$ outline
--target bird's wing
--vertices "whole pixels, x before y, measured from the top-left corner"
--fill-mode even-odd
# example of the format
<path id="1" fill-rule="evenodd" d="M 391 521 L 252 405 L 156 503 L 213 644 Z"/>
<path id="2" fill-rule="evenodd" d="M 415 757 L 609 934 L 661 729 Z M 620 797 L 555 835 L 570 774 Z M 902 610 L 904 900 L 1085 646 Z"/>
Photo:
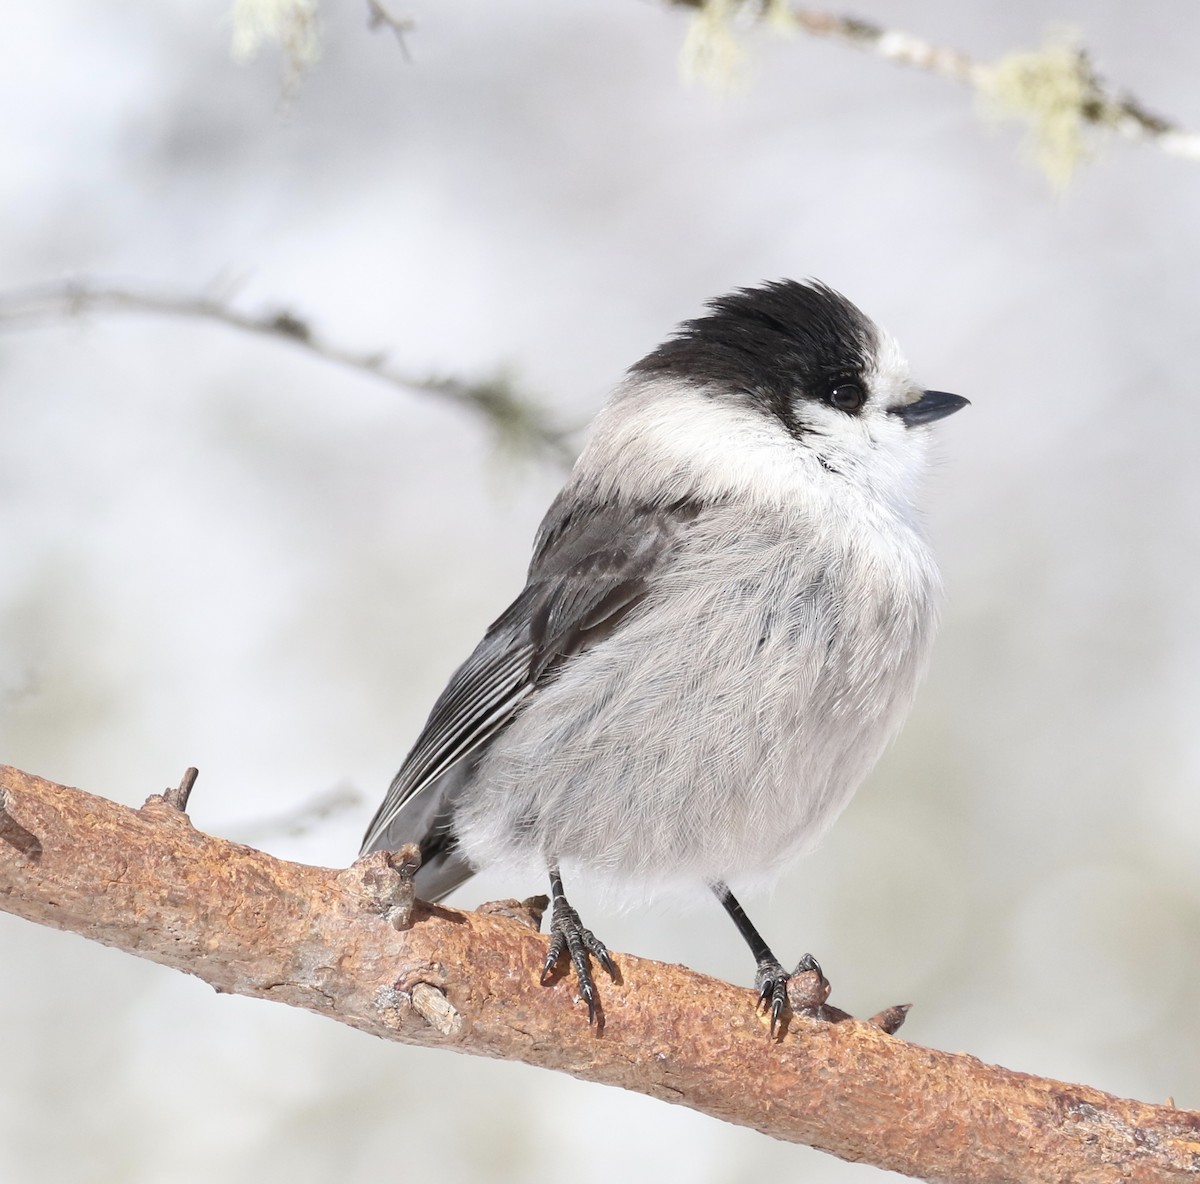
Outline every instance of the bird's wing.
<path id="1" fill-rule="evenodd" d="M 445 853 L 453 800 L 467 778 L 463 775 L 480 753 L 514 718 L 523 702 L 564 660 L 607 637 L 645 596 L 651 571 L 674 547 L 700 512 L 699 504 L 688 501 L 665 506 L 599 505 L 573 500 L 569 510 L 560 494 L 540 529 L 526 587 L 505 613 L 492 624 L 471 656 L 452 676 L 368 828 L 362 851 L 396 847 L 404 841 L 420 841 L 426 858 Z M 470 874 L 463 863 L 454 876 L 446 877 L 443 893 Z"/>

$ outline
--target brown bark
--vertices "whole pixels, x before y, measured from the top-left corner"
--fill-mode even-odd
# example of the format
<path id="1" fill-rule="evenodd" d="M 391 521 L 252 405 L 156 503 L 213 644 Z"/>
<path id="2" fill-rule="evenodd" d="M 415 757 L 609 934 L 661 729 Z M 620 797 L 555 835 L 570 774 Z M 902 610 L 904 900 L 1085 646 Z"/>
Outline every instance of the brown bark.
<path id="1" fill-rule="evenodd" d="M 301 1006 L 380 1037 L 533 1064 L 640 1092 L 843 1157 L 935 1181 L 1099 1184 L 1109 1181 L 1168 1182 L 1200 1179 L 1200 1113 L 1120 1099 L 1094 1089 L 1041 1079 L 904 1042 L 865 1022 L 792 1018 L 779 1042 L 770 1041 L 751 992 L 680 968 L 620 954 L 620 981 L 601 983 L 605 1025 L 590 1028 L 567 979 L 539 985 L 547 939 L 504 910 L 470 913 L 413 902 L 404 863 L 377 854 L 343 871 L 294 864 L 196 831 L 182 812 L 157 795 L 138 811 L 0 766 L 0 907 L 38 923 L 72 931 L 200 977 L 218 989 Z"/>

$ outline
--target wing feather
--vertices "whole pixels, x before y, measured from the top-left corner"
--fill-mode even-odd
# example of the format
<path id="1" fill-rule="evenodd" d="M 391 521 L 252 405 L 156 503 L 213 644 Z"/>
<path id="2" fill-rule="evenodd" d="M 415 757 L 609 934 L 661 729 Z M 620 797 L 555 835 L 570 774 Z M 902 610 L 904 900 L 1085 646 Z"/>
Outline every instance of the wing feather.
<path id="1" fill-rule="evenodd" d="M 560 494 L 540 529 L 526 587 L 504 614 L 494 622 L 469 658 L 451 678 L 366 832 L 363 852 L 419 840 L 424 852 L 447 857 L 454 801 L 469 779 L 461 775 L 464 763 L 494 739 L 560 664 L 589 646 L 601 643 L 646 596 L 652 569 L 670 553 L 702 509 L 693 501 L 666 506 L 605 506 L 574 501 L 568 511 L 566 496 Z M 464 861 L 441 876 L 443 894 L 471 873 Z"/>

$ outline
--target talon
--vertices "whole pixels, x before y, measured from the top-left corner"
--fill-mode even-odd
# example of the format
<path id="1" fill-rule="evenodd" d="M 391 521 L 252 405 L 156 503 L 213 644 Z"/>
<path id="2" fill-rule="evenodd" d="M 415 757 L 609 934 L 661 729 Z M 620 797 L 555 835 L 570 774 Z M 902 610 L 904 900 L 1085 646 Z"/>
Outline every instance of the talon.
<path id="1" fill-rule="evenodd" d="M 786 991 L 787 979 L 776 980 L 773 988 L 770 1023 L 769 1027 L 770 1035 L 774 1037 L 781 1024 L 784 1008 L 787 1002 L 787 996 Z"/>
<path id="2" fill-rule="evenodd" d="M 610 977 L 616 980 L 618 976 L 617 968 L 606 946 L 592 935 L 590 931 L 585 931 L 585 942 L 590 952 L 596 957 Z"/>
<path id="3" fill-rule="evenodd" d="M 759 1001 L 760 1008 L 769 1004 L 769 1033 L 773 1039 L 781 1027 L 784 1010 L 787 1005 L 787 986 L 790 976 L 778 961 L 765 959 L 759 963 L 755 982 L 760 992 Z"/>
<path id="4" fill-rule="evenodd" d="M 804 972 L 808 972 L 815 971 L 825 981 L 825 977 L 819 963 L 811 953 L 807 953 L 803 955 L 792 974 L 794 976 Z"/>
<path id="5" fill-rule="evenodd" d="M 549 930 L 551 938 L 541 980 L 544 984 L 563 954 L 568 954 L 575 973 L 579 996 L 587 1006 L 589 1024 L 602 1023 L 598 997 L 589 965 L 589 955 L 595 958 L 612 978 L 617 979 L 617 968 L 606 946 L 588 929 L 583 926 L 577 912 L 559 893 L 554 900 Z"/>
<path id="6" fill-rule="evenodd" d="M 544 963 L 540 982 L 544 984 L 550 976 L 566 948 L 566 940 L 560 932 L 552 932 L 548 953 Z"/>

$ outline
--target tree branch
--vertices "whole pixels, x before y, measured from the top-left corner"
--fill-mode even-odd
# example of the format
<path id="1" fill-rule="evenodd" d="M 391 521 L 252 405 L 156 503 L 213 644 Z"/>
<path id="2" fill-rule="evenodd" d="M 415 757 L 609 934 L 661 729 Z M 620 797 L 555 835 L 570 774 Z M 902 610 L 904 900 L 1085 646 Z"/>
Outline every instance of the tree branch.
<path id="1" fill-rule="evenodd" d="M 1151 112 L 1140 100 L 1112 88 L 1096 71 L 1087 50 L 1074 45 L 1052 43 L 1041 50 L 1011 54 L 993 63 L 980 62 L 957 50 L 939 46 L 911 34 L 858 19 L 790 4 L 782 0 L 665 0 L 669 5 L 698 11 L 697 18 L 716 26 L 736 15 L 751 11 L 781 28 L 839 42 L 843 45 L 971 87 L 998 113 L 1022 118 L 1032 125 L 1039 144 L 1039 158 L 1054 180 L 1065 180 L 1084 153 L 1079 137 L 1084 129 L 1107 131 L 1152 145 L 1169 154 L 1200 161 L 1200 137 Z"/>
<path id="2" fill-rule="evenodd" d="M 528 903 L 469 913 L 412 901 L 413 847 L 391 856 L 378 852 L 343 871 L 299 865 L 201 833 L 160 794 L 136 810 L 0 766 L 0 908 L 39 923 L 74 932 L 202 978 L 217 989 L 299 1006 L 386 1039 L 523 1062 L 633 1090 L 841 1156 L 935 1181 L 1030 1184 L 1070 1179 L 1078 1183 L 1194 1181 L 1200 1168 L 1200 1114 L 1120 1099 L 1091 1088 L 1041 1079 L 903 1042 L 867 1023 L 792 1018 L 777 1044 L 769 1040 L 751 992 L 678 968 L 621 954 L 619 982 L 604 984 L 605 1026 L 589 1028 L 567 980 L 538 984 L 547 939 L 532 931 Z"/>
<path id="3" fill-rule="evenodd" d="M 390 366 L 386 352 L 357 352 L 333 344 L 319 335 L 308 321 L 287 308 L 261 314 L 245 313 L 215 296 L 182 296 L 138 291 L 81 280 L 0 293 L 0 323 L 41 320 L 82 315 L 86 313 L 124 311 L 207 320 L 288 343 L 328 361 L 363 373 L 407 392 L 419 391 L 447 398 L 484 417 L 506 443 L 522 447 L 568 468 L 575 456 L 569 442 L 570 432 L 552 425 L 541 409 L 517 392 L 505 374 L 474 382 L 456 378 L 415 376 Z"/>
<path id="4" fill-rule="evenodd" d="M 407 40 L 408 35 L 415 31 L 417 23 L 413 17 L 397 17 L 390 13 L 379 0 L 367 0 L 368 12 L 368 28 L 374 31 L 384 28 L 392 29 L 399 44 L 402 54 L 407 61 L 411 61 Z"/>

